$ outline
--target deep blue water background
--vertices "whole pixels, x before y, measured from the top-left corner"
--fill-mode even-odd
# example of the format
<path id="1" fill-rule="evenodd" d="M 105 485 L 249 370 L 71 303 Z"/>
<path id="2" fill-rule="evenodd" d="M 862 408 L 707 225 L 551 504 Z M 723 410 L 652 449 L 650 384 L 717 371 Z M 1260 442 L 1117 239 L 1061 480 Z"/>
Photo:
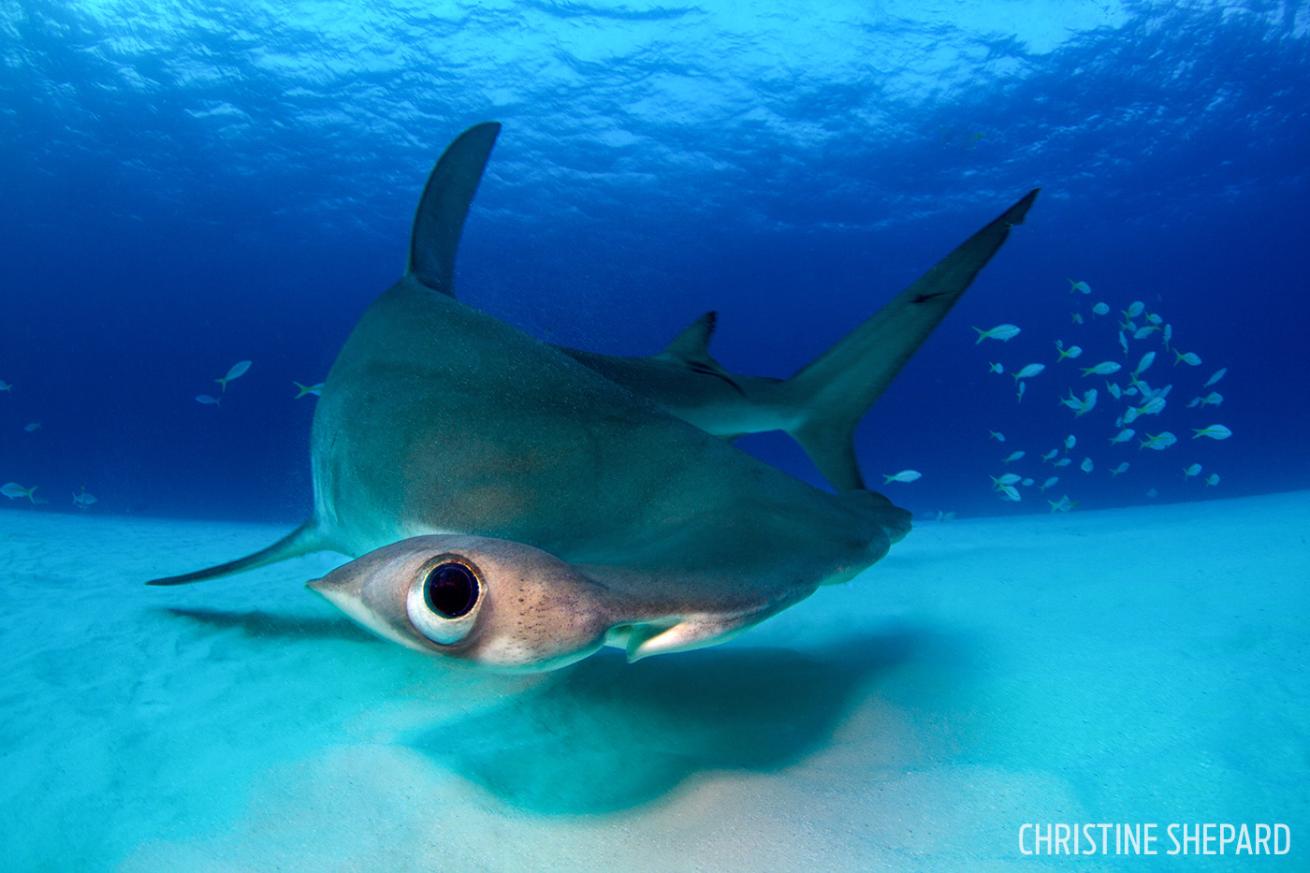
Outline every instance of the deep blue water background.
<path id="1" fill-rule="evenodd" d="M 57 511 L 85 483 L 103 512 L 293 520 L 309 508 L 307 443 L 313 400 L 293 401 L 291 380 L 320 381 L 360 311 L 401 272 L 413 206 L 434 157 L 467 124 L 494 117 L 506 125 L 468 225 L 459 265 L 460 297 L 547 340 L 615 353 L 654 352 L 703 309 L 722 313 L 714 351 L 730 370 L 786 375 L 805 363 L 1031 186 L 1044 187 L 1038 206 L 860 428 L 859 453 L 869 476 L 913 466 L 924 479 L 888 492 L 916 511 L 1021 512 L 1046 509 L 1035 493 L 1015 507 L 996 501 L 985 478 L 1014 447 L 1035 456 L 1075 432 L 1098 466 L 1091 476 L 1066 468 L 1059 489 L 1089 507 L 1140 503 L 1154 486 L 1162 501 L 1310 487 L 1306 240 L 1310 138 L 1310 11 L 1305 3 L 829 3 L 776 11 L 727 3 L 249 3 L 5 2 L 0 15 L 0 253 L 3 324 L 0 377 L 16 387 L 0 396 L 0 480 L 39 485 Z M 1163 454 L 1105 445 L 1115 426 L 1103 383 L 1100 408 L 1077 423 L 1055 398 L 1076 380 L 1054 364 L 1053 339 L 1082 344 L 1083 364 L 1122 359 L 1108 323 L 1070 324 L 1072 307 L 1104 299 L 1117 311 L 1138 298 L 1174 325 L 1176 345 L 1202 355 L 1204 366 L 1172 368 L 1162 353 L 1147 380 L 1177 384 L 1161 423 L 1184 440 Z M 776 435 L 745 440 L 747 448 L 803 476 L 814 477 L 800 451 Z M 985 361 L 1048 363 L 1018 406 L 1011 379 L 987 374 Z M 1199 414 L 1181 407 L 1215 368 L 1229 366 L 1222 408 Z M 256 362 L 215 410 L 192 400 L 240 358 Z M 975 347 L 970 324 L 1019 323 L 1025 332 L 1008 345 Z M 1194 460 L 1224 476 L 1217 490 L 1181 480 L 1181 468 Z M 1236 433 L 1227 443 L 1191 442 L 1188 428 L 1219 421 Z M 1090 281 L 1096 295 L 1074 301 L 1065 277 Z M 1114 481 L 1106 470 L 1123 457 L 1134 467 Z M 1008 434 L 1005 447 L 988 441 L 988 428 Z M 1159 342 L 1136 343 L 1130 362 Z"/>

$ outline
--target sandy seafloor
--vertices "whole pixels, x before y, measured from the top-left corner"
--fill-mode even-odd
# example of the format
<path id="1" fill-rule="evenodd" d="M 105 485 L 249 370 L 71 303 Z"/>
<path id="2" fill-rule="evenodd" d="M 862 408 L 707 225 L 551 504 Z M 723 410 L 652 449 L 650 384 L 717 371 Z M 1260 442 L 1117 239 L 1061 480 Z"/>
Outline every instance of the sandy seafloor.
<path id="1" fill-rule="evenodd" d="M 921 524 L 888 558 L 850 585 L 829 588 L 724 647 L 628 664 L 613 650 L 556 674 L 502 678 L 451 667 L 369 637 L 299 584 L 340 560 L 328 554 L 186 589 L 146 589 L 143 578 L 220 561 L 263 545 L 281 532 L 273 527 L 0 511 L 0 648 L 4 656 L 0 729 L 0 866 L 5 870 L 248 871 L 283 870 L 600 871 L 1003 870 L 1068 865 L 1019 856 L 1017 832 L 1022 821 L 1278 821 L 1292 825 L 1293 853 L 1258 866 L 1305 870 L 1310 862 L 1310 591 L 1310 493 L 1123 510 Z M 1077 869 L 1251 869 L 1251 858 L 1079 859 Z"/>

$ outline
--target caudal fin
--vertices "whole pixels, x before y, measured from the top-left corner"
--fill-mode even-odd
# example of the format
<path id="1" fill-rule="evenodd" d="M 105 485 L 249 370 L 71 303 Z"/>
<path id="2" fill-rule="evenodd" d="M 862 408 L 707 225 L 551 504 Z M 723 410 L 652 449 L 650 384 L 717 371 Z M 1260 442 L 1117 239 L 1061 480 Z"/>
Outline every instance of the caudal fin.
<path id="1" fill-rule="evenodd" d="M 840 491 L 865 488 L 853 447 L 853 433 L 858 422 L 891 382 L 897 373 L 963 295 L 976 276 L 1006 241 L 1013 226 L 1021 223 L 1039 192 L 1036 188 L 955 249 L 909 287 L 816 360 L 788 380 L 788 391 L 799 410 L 798 424 L 789 430 L 825 477 Z"/>
<path id="2" fill-rule="evenodd" d="M 203 581 L 253 569 L 312 552 L 331 548 L 323 540 L 314 523 L 310 519 L 285 537 L 265 548 L 246 556 L 215 566 L 179 575 L 150 580 L 145 584 L 157 586 L 169 586 Z"/>

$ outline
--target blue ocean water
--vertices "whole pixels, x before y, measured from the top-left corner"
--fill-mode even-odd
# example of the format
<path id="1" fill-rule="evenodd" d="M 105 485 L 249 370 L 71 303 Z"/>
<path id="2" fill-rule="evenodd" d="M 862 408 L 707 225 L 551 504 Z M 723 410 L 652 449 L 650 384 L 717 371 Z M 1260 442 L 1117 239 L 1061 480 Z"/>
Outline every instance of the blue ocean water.
<path id="1" fill-rule="evenodd" d="M 292 381 L 319 382 L 359 313 L 402 269 L 412 210 L 433 158 L 467 124 L 494 117 L 506 126 L 469 222 L 458 266 L 461 298 L 550 341 L 612 353 L 654 352 L 702 310 L 721 312 L 713 352 L 732 371 L 784 376 L 806 363 L 1030 187 L 1044 189 L 1032 214 L 860 427 L 857 449 L 868 477 L 912 467 L 925 476 L 893 494 L 916 511 L 1029 512 L 1048 508 L 1034 491 L 1018 506 L 998 502 L 987 478 L 1011 449 L 1027 451 L 1019 471 L 1040 481 L 1051 472 L 1035 458 L 1073 432 L 1082 442 L 1056 488 L 1089 507 L 1210 497 L 1310 486 L 1303 326 L 1310 312 L 1303 258 L 1310 144 L 1310 11 L 1298 2 L 835 3 L 794 11 L 701 3 L 161 4 L 103 2 L 6 2 L 0 104 L 4 321 L 0 405 L 0 478 L 39 486 L 53 510 L 71 511 L 70 493 L 86 485 L 102 512 L 293 521 L 309 506 L 307 439 L 313 399 L 294 401 Z M 1105 381 L 1072 375 L 1073 364 L 1135 360 L 1149 347 L 1162 351 L 1149 377 L 1176 386 L 1167 410 L 1140 431 L 1176 431 L 1181 444 L 1161 453 L 1108 444 L 1116 412 L 1102 384 L 1100 408 L 1078 420 L 1056 403 L 1066 390 Z M 1176 347 L 1199 354 L 1201 367 L 1175 366 L 1155 338 L 1122 356 L 1111 321 L 1135 299 L 1173 325 Z M 748 449 L 817 483 L 800 449 L 778 434 L 743 440 Z M 986 361 L 1047 364 L 1019 405 L 1011 378 L 987 373 Z M 193 401 L 239 359 L 255 362 L 217 409 Z M 1218 409 L 1186 410 L 1205 377 L 1228 366 Z M 970 326 L 1021 325 L 1014 341 L 975 346 Z M 1190 428 L 1220 422 L 1235 433 L 1228 442 L 1192 441 Z M 1214 490 L 1180 474 L 1193 461 L 1223 477 Z M 1082 360 L 1055 365 L 1054 339 L 1084 346 Z M 1070 293 L 1068 278 L 1089 282 L 1093 296 Z M 1086 314 L 1098 299 L 1113 307 L 1104 320 Z M 1123 459 L 1132 467 L 1112 480 L 1107 471 Z M 1078 472 L 1085 447 L 1095 471 Z"/>
<path id="2" fill-rule="evenodd" d="M 1284 822 L 1294 836 L 1280 870 L 1304 867 L 1307 671 L 1310 382 L 1304 377 L 1310 284 L 1303 266 L 1310 190 L 1310 8 L 1304 1 L 956 0 L 743 4 L 720 0 L 583 2 L 0 0 L 0 382 L 0 482 L 34 486 L 43 502 L 0 500 L 0 771 L 0 870 L 832 870 L 1052 870 L 1068 858 L 1026 858 L 1015 838 L 1023 822 Z M 730 372 L 787 376 L 817 356 L 1032 187 L 1043 189 L 1028 217 L 858 428 L 856 450 L 868 480 L 926 521 L 865 575 L 824 589 L 721 646 L 632 662 L 610 649 L 548 674 L 464 670 L 375 638 L 299 585 L 345 560 L 323 553 L 201 585 L 147 589 L 143 579 L 223 562 L 281 537 L 311 506 L 308 438 L 316 401 L 293 386 L 321 382 L 361 312 L 403 271 L 414 207 L 433 161 L 461 129 L 490 118 L 504 126 L 466 227 L 456 276 L 461 299 L 549 342 L 619 355 L 654 353 L 704 310 L 720 313 L 712 352 Z M 1110 396 L 1149 351 L 1157 356 L 1140 377 L 1168 403 L 1121 446 L 1109 442 L 1143 394 Z M 741 447 L 816 485 L 822 480 L 794 442 L 773 432 L 740 438 Z M 1078 859 L 1081 869 L 1247 869 L 1250 859 Z M 1099 403 L 1080 418 L 1058 400 L 1092 387 Z M 974 327 L 1020 326 L 1010 341 L 976 342 Z M 1006 502 L 988 476 L 1032 477 Z M 1165 430 L 1179 442 L 1155 452 L 1138 441 Z M 240 360 L 253 364 L 222 391 L 214 381 Z M 1227 440 L 1192 439 L 1194 427 L 1227 426 Z M 1051 516 L 1047 501 L 1067 495 L 1079 511 Z M 1016 371 L 1042 363 L 1018 398 Z M 916 482 L 881 484 L 898 470 L 920 471 Z M 82 513 L 71 499 L 81 488 L 99 499 Z M 1080 374 L 1102 361 L 1122 367 L 1108 376 Z M 1084 350 L 1057 362 L 1056 341 Z M 1222 404 L 1188 407 L 1213 390 Z"/>

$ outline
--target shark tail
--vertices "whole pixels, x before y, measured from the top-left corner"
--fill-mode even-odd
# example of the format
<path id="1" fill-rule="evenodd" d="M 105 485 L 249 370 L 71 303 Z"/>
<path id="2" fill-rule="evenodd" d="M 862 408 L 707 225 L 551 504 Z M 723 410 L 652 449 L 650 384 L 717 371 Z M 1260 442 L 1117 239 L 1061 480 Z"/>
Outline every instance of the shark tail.
<path id="1" fill-rule="evenodd" d="M 188 573 L 149 580 L 146 584 L 157 586 L 169 586 L 204 581 L 257 568 L 309 553 L 330 548 L 318 530 L 312 518 L 301 525 L 289 534 L 266 548 L 232 561 Z"/>
<path id="2" fill-rule="evenodd" d="M 800 444 L 822 474 L 841 491 L 866 488 L 854 451 L 853 438 L 857 423 L 893 380 L 898 372 L 963 295 L 979 272 L 1004 244 L 1012 227 L 1023 222 L 1039 191 L 1035 188 L 946 256 L 899 295 L 787 382 L 788 401 L 796 413 L 789 433 Z"/>

